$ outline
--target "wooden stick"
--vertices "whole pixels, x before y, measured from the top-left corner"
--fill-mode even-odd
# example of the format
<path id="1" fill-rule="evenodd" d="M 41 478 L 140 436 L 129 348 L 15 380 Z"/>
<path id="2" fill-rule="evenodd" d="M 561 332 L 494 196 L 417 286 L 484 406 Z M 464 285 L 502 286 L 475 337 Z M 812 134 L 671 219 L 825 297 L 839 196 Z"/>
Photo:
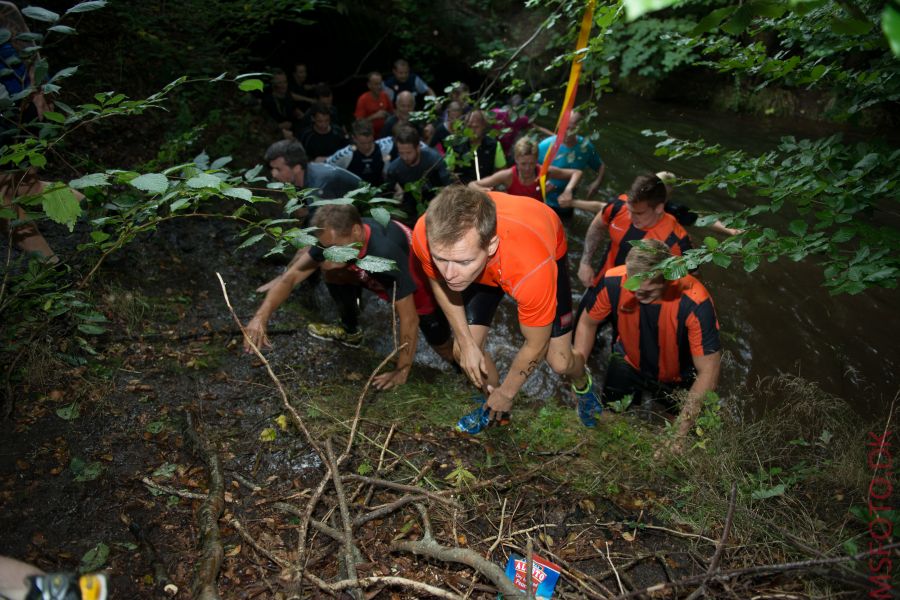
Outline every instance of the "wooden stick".
<path id="1" fill-rule="evenodd" d="M 402 484 L 382 479 L 369 477 L 356 474 L 343 475 L 343 479 L 351 479 L 402 491 L 425 495 L 429 498 L 454 507 L 463 508 L 455 500 L 447 498 L 440 492 L 432 492 L 419 487 Z"/>
<path id="2" fill-rule="evenodd" d="M 736 482 L 733 482 L 731 487 L 729 503 L 728 509 L 722 535 L 706 573 L 709 575 L 716 571 L 725 547 L 732 523 L 736 501 L 737 489 Z M 707 592 L 705 580 L 698 588 L 688 596 L 687 600 L 694 600 Z"/>
<path id="3" fill-rule="evenodd" d="M 895 543 L 851 556 L 845 556 L 823 559 L 771 564 L 717 572 L 711 575 L 707 574 L 685 578 L 678 581 L 658 584 L 617 596 L 611 600 L 624 600 L 631 598 L 700 583 L 704 581 L 725 581 L 743 575 L 759 575 L 769 573 L 782 573 L 790 571 L 809 569 L 824 566 L 833 566 L 848 562 L 862 561 L 875 553 L 880 553 L 900 547 L 900 543 Z"/>
<path id="4" fill-rule="evenodd" d="M 192 586 L 194 598 L 198 600 L 220 600 L 216 582 L 224 557 L 224 553 L 218 525 L 218 520 L 224 511 L 224 479 L 218 455 L 212 448 L 204 436 L 195 428 L 190 413 L 187 413 L 187 436 L 193 443 L 198 453 L 202 454 L 209 470 L 209 493 L 201 505 L 198 514 L 198 526 L 201 532 L 200 538 L 202 555 L 197 565 Z"/>

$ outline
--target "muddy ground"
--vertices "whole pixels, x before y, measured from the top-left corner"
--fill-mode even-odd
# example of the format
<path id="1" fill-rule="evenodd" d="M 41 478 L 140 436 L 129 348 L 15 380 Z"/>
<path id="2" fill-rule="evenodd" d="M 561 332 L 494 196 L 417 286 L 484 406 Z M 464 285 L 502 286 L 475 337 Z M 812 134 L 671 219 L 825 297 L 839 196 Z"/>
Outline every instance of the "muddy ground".
<path id="1" fill-rule="evenodd" d="M 99 273 L 96 298 L 110 322 L 107 334 L 92 340 L 99 355 L 81 367 L 48 362 L 54 373 L 36 373 L 30 393 L 17 398 L 13 415 L 0 442 L 0 546 L 3 552 L 51 571 L 101 567 L 110 574 L 114 598 L 165 598 L 163 574 L 178 588 L 175 598 L 188 598 L 202 552 L 198 520 L 203 500 L 184 493 L 205 494 L 211 483 L 206 458 L 191 440 L 193 430 L 208 439 L 222 463 L 225 510 L 218 522 L 225 557 L 216 583 L 223 598 L 317 597 L 323 593 L 308 582 L 298 583 L 287 565 L 297 560 L 298 532 L 304 521 L 281 504 L 303 509 L 326 472 L 321 459 L 288 418 L 277 389 L 258 359 L 246 355 L 214 274 L 221 272 L 239 316 L 248 319 L 260 298 L 251 291 L 279 270 L 278 260 L 263 259 L 261 248 L 236 252 L 236 229 L 225 223 L 187 220 L 171 223 L 112 257 Z M 441 497 L 420 497 L 439 545 L 470 550 L 503 568 L 511 552 L 523 552 L 530 537 L 538 554 L 565 567 L 556 591 L 562 597 L 604 597 L 705 573 L 721 530 L 697 531 L 657 520 L 654 509 L 669 502 L 665 488 L 651 489 L 636 478 L 627 486 L 604 486 L 605 452 L 597 433 L 580 427 L 568 397 L 558 386 L 543 398 L 525 398 L 511 426 L 472 437 L 453 432 L 455 419 L 472 408 L 466 381 L 426 353 L 409 382 L 400 391 L 366 395 L 352 451 L 340 470 L 346 476 L 368 476 L 420 487 Z M 325 293 L 305 285 L 271 323 L 275 348 L 266 355 L 303 421 L 319 444 L 331 438 L 338 454 L 344 449 L 358 398 L 371 371 L 391 346 L 390 311 L 370 296 L 365 307 L 368 342 L 378 350 L 353 350 L 310 338 L 304 327 L 317 314 L 330 315 Z M 392 544 L 423 539 L 427 522 L 411 503 L 354 528 L 359 577 L 396 575 L 474 598 L 495 598 L 496 586 L 466 565 L 392 550 Z M 305 567 L 316 576 L 331 583 L 346 577 L 342 546 L 321 532 L 310 531 Z M 352 518 L 407 496 L 408 492 L 345 478 L 343 492 Z M 333 487 L 328 485 L 313 517 L 341 531 L 340 505 Z M 376 583 L 367 588 L 367 598 L 422 597 L 422 591 Z M 252 543 L 237 533 L 235 520 L 248 532 Z"/>

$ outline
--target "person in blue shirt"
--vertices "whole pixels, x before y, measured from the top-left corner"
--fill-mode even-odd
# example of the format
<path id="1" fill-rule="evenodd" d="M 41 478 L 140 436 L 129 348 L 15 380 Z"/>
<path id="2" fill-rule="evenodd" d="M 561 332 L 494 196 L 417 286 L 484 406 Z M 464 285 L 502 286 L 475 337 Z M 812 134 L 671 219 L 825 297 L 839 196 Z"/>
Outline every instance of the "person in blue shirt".
<path id="1" fill-rule="evenodd" d="M 554 159 L 551 164 L 556 167 L 568 169 L 578 169 L 583 170 L 589 168 L 595 170 L 597 174 L 594 180 L 590 184 L 585 197 L 590 198 L 598 189 L 605 172 L 605 165 L 599 155 L 591 141 L 578 134 L 578 127 L 582 118 L 581 114 L 575 111 L 571 116 L 566 136 L 563 140 Z M 567 208 L 561 207 L 558 200 L 559 196 L 566 186 L 567 181 L 548 179 L 545 201 L 564 220 L 570 218 L 574 211 L 571 207 Z M 545 139 L 539 144 L 538 153 L 538 164 L 542 164 L 547 154 L 557 139 L 555 135 Z"/>

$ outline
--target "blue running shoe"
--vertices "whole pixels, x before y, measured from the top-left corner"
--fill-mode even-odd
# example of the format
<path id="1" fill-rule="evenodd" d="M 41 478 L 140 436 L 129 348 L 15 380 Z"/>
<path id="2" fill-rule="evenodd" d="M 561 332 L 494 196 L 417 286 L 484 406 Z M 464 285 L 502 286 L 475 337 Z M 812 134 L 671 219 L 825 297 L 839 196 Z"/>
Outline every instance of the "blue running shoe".
<path id="1" fill-rule="evenodd" d="M 490 410 L 485 405 L 486 399 L 482 396 L 477 396 L 473 399 L 480 403 L 476 409 L 460 418 L 456 425 L 457 431 L 474 435 L 488 427 Z"/>
<path id="2" fill-rule="evenodd" d="M 578 399 L 577 412 L 582 423 L 587 427 L 595 427 L 597 422 L 597 418 L 602 412 L 603 408 L 596 394 L 590 372 L 586 372 L 588 379 L 587 383 L 584 389 L 578 390 L 573 383 L 572 388 Z"/>

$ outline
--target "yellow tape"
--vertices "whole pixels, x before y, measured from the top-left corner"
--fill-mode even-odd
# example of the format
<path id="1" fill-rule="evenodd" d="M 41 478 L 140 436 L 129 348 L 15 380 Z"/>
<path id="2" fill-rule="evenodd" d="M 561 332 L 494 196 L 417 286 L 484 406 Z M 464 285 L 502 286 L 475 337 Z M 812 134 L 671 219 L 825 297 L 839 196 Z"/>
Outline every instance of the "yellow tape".
<path id="1" fill-rule="evenodd" d="M 546 176 L 561 143 L 566 134 L 577 91 L 584 54 L 592 25 L 595 0 L 588 0 L 586 9 L 583 17 L 570 72 L 562 107 L 557 123 L 555 142 L 546 154 L 539 173 L 539 179 L 542 195 L 546 201 Z"/>

